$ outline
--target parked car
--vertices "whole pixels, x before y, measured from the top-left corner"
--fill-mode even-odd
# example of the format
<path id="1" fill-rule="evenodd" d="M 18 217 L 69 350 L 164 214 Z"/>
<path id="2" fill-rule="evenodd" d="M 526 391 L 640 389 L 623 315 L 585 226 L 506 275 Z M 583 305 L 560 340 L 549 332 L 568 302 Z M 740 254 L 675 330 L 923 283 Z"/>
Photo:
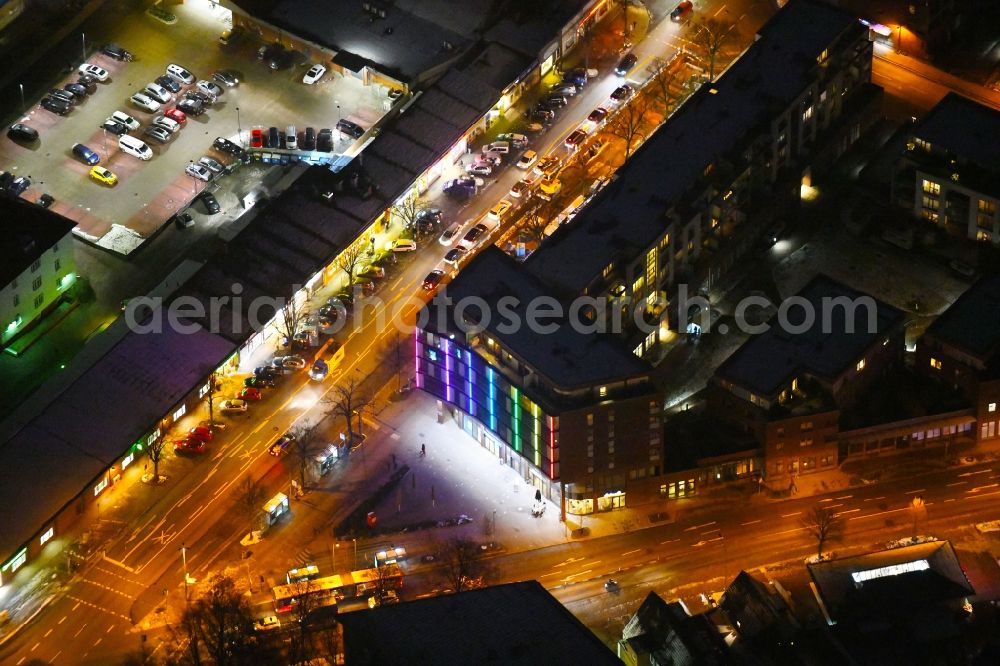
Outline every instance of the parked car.
<path id="1" fill-rule="evenodd" d="M 503 216 L 513 208 L 513 203 L 503 198 L 488 211 L 488 217 L 498 221 L 502 220 Z"/>
<path id="2" fill-rule="evenodd" d="M 96 65 L 88 63 L 79 65 L 78 72 L 94 77 L 98 81 L 103 82 L 107 81 L 110 75 L 107 70 Z"/>
<path id="3" fill-rule="evenodd" d="M 198 100 L 183 99 L 178 102 L 176 108 L 186 114 L 196 117 L 201 115 L 205 112 L 203 104 Z"/>
<path id="4" fill-rule="evenodd" d="M 187 69 L 177 64 L 173 63 L 167 65 L 166 70 L 166 74 L 176 79 L 183 84 L 188 85 L 194 83 L 196 77 Z"/>
<path id="5" fill-rule="evenodd" d="M 558 171 L 558 170 L 561 165 L 561 160 L 558 156 L 550 155 L 544 158 L 536 164 L 533 170 L 534 173 L 540 176 L 546 176 L 551 175 Z"/>
<path id="6" fill-rule="evenodd" d="M 532 121 L 545 123 L 550 122 L 554 119 L 554 112 L 549 109 L 535 107 L 528 116 Z"/>
<path id="7" fill-rule="evenodd" d="M 47 193 L 41 194 L 36 202 L 37 205 L 43 208 L 49 208 L 55 200 L 53 196 Z"/>
<path id="8" fill-rule="evenodd" d="M 425 291 L 432 291 L 438 287 L 443 279 L 445 272 L 439 269 L 434 269 L 427 274 L 423 280 L 422 287 Z"/>
<path id="9" fill-rule="evenodd" d="M 213 174 L 221 174 L 225 169 L 224 165 L 208 156 L 204 156 L 198 159 L 198 164 L 208 168 Z"/>
<path id="10" fill-rule="evenodd" d="M 122 136 L 128 132 L 128 127 L 121 123 L 109 118 L 101 125 L 101 129 L 105 130 L 116 136 Z"/>
<path id="11" fill-rule="evenodd" d="M 184 210 L 183 212 L 179 212 L 173 215 L 168 222 L 173 222 L 178 227 L 184 229 L 194 226 L 195 222 L 192 215 Z"/>
<path id="12" fill-rule="evenodd" d="M 474 162 L 466 167 L 466 172 L 482 176 L 488 176 L 492 174 L 493 166 L 486 162 Z"/>
<path id="13" fill-rule="evenodd" d="M 185 124 L 187 120 L 186 114 L 176 107 L 169 107 L 164 113 L 163 115 L 181 125 Z"/>
<path id="14" fill-rule="evenodd" d="M 593 123 L 598 124 L 604 121 L 608 114 L 608 110 L 603 107 L 598 107 L 593 110 L 588 116 L 587 120 Z"/>
<path id="15" fill-rule="evenodd" d="M 60 99 L 73 106 L 77 103 L 77 98 L 72 92 L 62 89 L 52 89 L 48 94 L 49 97 Z"/>
<path id="16" fill-rule="evenodd" d="M 230 30 L 227 30 L 222 33 L 219 38 L 219 43 L 223 46 L 231 46 L 241 42 L 245 34 L 244 29 L 240 26 L 236 26 Z"/>
<path id="17" fill-rule="evenodd" d="M 130 51 L 118 45 L 111 43 L 101 46 L 101 52 L 106 55 L 117 60 L 127 62 L 133 60 L 134 56 Z"/>
<path id="18" fill-rule="evenodd" d="M 203 107 L 210 106 L 217 101 L 215 97 L 199 89 L 191 89 L 185 92 L 184 98 L 188 100 L 199 102 Z"/>
<path id="19" fill-rule="evenodd" d="M 531 192 L 533 186 L 531 182 L 526 180 L 522 180 L 515 183 L 511 188 L 509 192 L 509 195 L 515 198 L 519 198 Z"/>
<path id="20" fill-rule="evenodd" d="M 162 75 L 157 77 L 154 82 L 172 93 L 179 93 L 183 86 L 175 79 L 167 75 Z"/>
<path id="21" fill-rule="evenodd" d="M 291 433 L 286 433 L 278 438 L 269 448 L 269 454 L 273 456 L 280 456 L 287 451 L 288 448 L 293 444 L 296 439 L 295 435 Z"/>
<path id="22" fill-rule="evenodd" d="M 670 17 L 672 21 L 677 22 L 682 20 L 693 11 L 693 3 L 689 0 L 682 0 L 671 12 Z"/>
<path id="23" fill-rule="evenodd" d="M 80 74 L 77 81 L 77 84 L 85 88 L 88 95 L 91 95 L 95 93 L 97 89 L 97 82 L 95 78 L 89 75 Z"/>
<path id="24" fill-rule="evenodd" d="M 298 370 L 304 369 L 306 366 L 306 361 L 301 357 L 292 355 L 283 357 L 281 365 L 282 368 Z"/>
<path id="25" fill-rule="evenodd" d="M 315 129 L 312 127 L 307 127 L 303 133 L 299 148 L 302 150 L 312 151 L 316 149 L 317 143 L 317 138 Z"/>
<path id="26" fill-rule="evenodd" d="M 443 185 L 442 191 L 449 196 L 461 199 L 469 199 L 477 193 L 477 188 L 474 177 L 463 177 L 446 181 Z"/>
<path id="27" fill-rule="evenodd" d="M 39 140 L 39 134 L 37 130 L 23 123 L 14 123 L 9 128 L 7 132 L 7 136 L 14 140 L 27 143 L 33 142 Z"/>
<path id="28" fill-rule="evenodd" d="M 223 413 L 237 413 L 246 412 L 248 408 L 248 403 L 242 399 L 231 399 L 222 401 L 220 405 L 220 408 Z"/>
<path id="29" fill-rule="evenodd" d="M 615 69 L 616 74 L 621 77 L 625 77 L 635 66 L 638 60 L 635 54 L 630 52 L 623 57 Z"/>
<path id="30" fill-rule="evenodd" d="M 221 211 L 221 207 L 214 195 L 211 192 L 203 191 L 194 199 L 203 203 L 208 213 L 213 215 L 218 213 Z"/>
<path id="31" fill-rule="evenodd" d="M 157 112 L 161 107 L 160 103 L 143 92 L 132 94 L 130 101 L 136 106 L 146 111 L 153 113 Z"/>
<path id="32" fill-rule="evenodd" d="M 118 180 L 117 176 L 112 172 L 104 167 L 100 166 L 93 166 L 89 173 L 90 177 L 95 180 L 106 185 L 113 186 L 117 184 Z"/>
<path id="33" fill-rule="evenodd" d="M 559 108 L 567 106 L 568 101 L 565 96 L 560 95 L 556 94 L 549 94 L 545 99 L 546 104 L 551 108 L 555 107 Z"/>
<path id="34" fill-rule="evenodd" d="M 457 266 L 468 253 L 468 249 L 462 246 L 458 246 L 448 251 L 444 257 L 444 262 L 457 267 Z"/>
<path id="35" fill-rule="evenodd" d="M 526 150 L 521 156 L 515 165 L 521 169 L 529 169 L 537 162 L 538 156 L 536 152 L 532 150 Z"/>
<path id="36" fill-rule="evenodd" d="M 24 176 L 15 178 L 7 185 L 6 190 L 12 196 L 17 197 L 24 193 L 31 185 L 31 180 Z"/>
<path id="37" fill-rule="evenodd" d="M 333 152 L 334 144 L 332 130 L 328 128 L 321 129 L 317 137 L 317 150 L 323 152 Z"/>
<path id="38" fill-rule="evenodd" d="M 45 97 L 40 102 L 41 107 L 55 114 L 63 116 L 68 114 L 72 106 L 63 100 L 50 97 Z"/>
<path id="39" fill-rule="evenodd" d="M 582 129 L 576 129 L 569 135 L 565 141 L 565 145 L 568 149 L 575 150 L 587 137 L 587 132 Z"/>
<path id="40" fill-rule="evenodd" d="M 164 115 L 162 115 L 154 118 L 152 122 L 156 126 L 161 127 L 171 133 L 174 133 L 180 130 L 181 125 L 176 121 Z"/>
<path id="41" fill-rule="evenodd" d="M 253 128 L 251 131 L 251 144 L 250 144 L 252 148 L 262 148 L 264 145 L 264 136 L 262 128 Z"/>
<path id="42" fill-rule="evenodd" d="M 462 245 L 470 249 L 476 245 L 488 231 L 488 228 L 482 224 L 477 224 L 471 228 L 462 239 Z"/>
<path id="43" fill-rule="evenodd" d="M 100 158 L 98 154 L 88 147 L 79 143 L 77 143 L 72 146 L 72 153 L 86 164 L 93 166 L 100 162 Z"/>
<path id="44" fill-rule="evenodd" d="M 214 434 L 210 427 L 202 426 L 197 426 L 190 429 L 187 436 L 189 438 L 204 441 L 210 441 L 214 439 Z"/>
<path id="45" fill-rule="evenodd" d="M 306 73 L 303 78 L 303 84 L 312 85 L 319 81 L 323 77 L 327 70 L 325 66 L 321 64 L 314 64 Z"/>
<path id="46" fill-rule="evenodd" d="M 346 119 L 340 119 L 335 126 L 338 131 L 355 139 L 361 138 L 365 131 L 362 127 L 351 121 Z"/>
<path id="47" fill-rule="evenodd" d="M 88 89 L 84 85 L 77 83 L 68 83 L 64 85 L 64 89 L 74 95 L 78 99 L 84 99 L 88 94 Z"/>
<path id="48" fill-rule="evenodd" d="M 508 142 L 516 148 L 518 149 L 523 148 L 528 144 L 528 138 L 526 135 L 517 133 L 504 133 L 497 136 L 497 141 L 501 141 Z"/>
<path id="49" fill-rule="evenodd" d="M 399 239 L 392 242 L 391 249 L 394 252 L 411 252 L 416 250 L 417 248 L 415 241 L 407 239 Z"/>
<path id="50" fill-rule="evenodd" d="M 211 170 L 200 164 L 189 164 L 185 169 L 186 174 L 199 180 L 207 182 L 211 180 L 213 175 Z"/>
<path id="51" fill-rule="evenodd" d="M 218 70 L 212 73 L 212 80 L 217 82 L 227 87 L 236 87 L 239 83 L 239 73 L 233 70 Z"/>
<path id="52" fill-rule="evenodd" d="M 221 97 L 224 93 L 224 89 L 214 82 L 206 80 L 199 80 L 196 84 L 196 88 L 197 90 L 213 96 L 216 98 Z"/>
<path id="53" fill-rule="evenodd" d="M 626 100 L 633 95 L 633 88 L 627 84 L 617 87 L 611 94 L 609 98 L 617 102 L 621 102 Z"/>
<path id="54" fill-rule="evenodd" d="M 247 401 L 260 401 L 263 397 L 259 388 L 255 387 L 245 387 L 239 391 L 239 397 Z"/>
<path id="55" fill-rule="evenodd" d="M 167 142 L 171 137 L 170 131 L 159 125 L 151 125 L 144 130 L 143 134 L 162 144 Z"/>
<path id="56" fill-rule="evenodd" d="M 109 120 L 125 125 L 127 129 L 131 131 L 138 130 L 141 126 L 140 122 L 136 119 L 123 111 L 115 111 L 110 115 Z"/>
<path id="57" fill-rule="evenodd" d="M 448 227 L 441 235 L 438 242 L 442 245 L 448 246 L 452 245 L 460 232 L 462 227 L 461 223 L 455 222 L 448 226 Z"/>
<path id="58" fill-rule="evenodd" d="M 217 137 L 213 143 L 213 147 L 221 152 L 232 155 L 241 159 L 245 159 L 247 155 L 246 151 L 241 147 L 235 143 L 223 137 Z"/>
<path id="59" fill-rule="evenodd" d="M 554 87 L 550 92 L 568 97 L 576 95 L 578 93 L 578 89 L 576 85 L 572 83 L 564 83 Z"/>
<path id="60" fill-rule="evenodd" d="M 206 446 L 205 442 L 201 440 L 189 438 L 182 439 L 176 440 L 175 439 L 173 447 L 175 454 L 199 454 L 204 453 Z"/>
<path id="61" fill-rule="evenodd" d="M 566 72 L 565 72 L 562 78 L 563 84 L 573 84 L 579 87 L 585 85 L 588 77 L 586 69 L 582 68 L 575 68 Z"/>
<path id="62" fill-rule="evenodd" d="M 170 91 L 155 82 L 151 82 L 145 86 L 143 92 L 148 96 L 163 104 L 171 102 L 173 100 L 173 96 Z"/>

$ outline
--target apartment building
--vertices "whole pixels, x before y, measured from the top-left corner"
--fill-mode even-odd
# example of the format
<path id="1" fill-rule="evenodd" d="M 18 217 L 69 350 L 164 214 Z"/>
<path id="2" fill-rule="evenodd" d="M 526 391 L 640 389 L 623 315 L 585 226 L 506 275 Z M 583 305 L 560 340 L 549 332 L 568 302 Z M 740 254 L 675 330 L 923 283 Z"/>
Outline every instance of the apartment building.
<path id="1" fill-rule="evenodd" d="M 558 229 L 526 263 L 528 270 L 565 297 L 584 295 L 606 298 L 646 311 L 648 317 L 661 323 L 659 330 L 630 329 L 624 337 L 637 356 L 655 359 L 668 328 L 683 329 L 688 314 L 669 309 L 677 283 L 705 280 L 710 284 L 766 230 L 769 201 L 783 197 L 798 198 L 800 183 L 810 184 L 818 160 L 826 164 L 851 146 L 874 116 L 881 90 L 870 83 L 872 47 L 866 30 L 853 15 L 823 3 L 803 0 L 787 4 L 764 26 L 749 49 L 713 83 L 704 85 L 634 154 L 609 185 L 570 224 Z M 719 248 L 738 247 L 724 263 L 718 262 Z M 748 212 L 755 211 L 753 224 L 749 224 Z"/>
<path id="2" fill-rule="evenodd" d="M 594 321 L 575 317 L 570 303 L 558 303 L 535 278 L 500 250 L 492 246 L 480 253 L 440 295 L 426 306 L 420 320 L 428 322 L 415 333 L 416 386 L 438 397 L 470 436 L 567 512 L 581 514 L 624 507 L 628 491 L 661 474 L 663 462 L 661 399 L 650 380 L 650 365 L 630 353 L 614 336 L 591 331 Z M 540 304 L 562 311 L 546 318 L 541 327 L 530 325 L 531 311 Z M 489 307 L 470 307 L 470 302 Z"/>
<path id="3" fill-rule="evenodd" d="M 4 259 L 0 274 L 0 345 L 5 345 L 24 333 L 62 300 L 77 278 L 71 233 L 76 223 L 20 198 L 0 197 L 0 254 Z"/>
<path id="4" fill-rule="evenodd" d="M 895 308 L 820 274 L 795 295 L 802 308 L 788 308 L 787 317 L 775 316 L 766 331 L 750 338 L 717 369 L 708 386 L 708 407 L 714 417 L 752 435 L 764 451 L 767 479 L 831 468 L 839 464 L 838 430 L 841 411 L 851 409 L 902 358 L 904 314 Z"/>
<path id="5" fill-rule="evenodd" d="M 947 95 L 920 121 L 911 128 L 903 153 L 897 161 L 892 180 L 892 199 L 895 204 L 911 212 L 915 220 L 929 222 L 972 240 L 1000 244 L 1000 145 L 995 138 L 1000 135 L 1000 112 L 952 92 Z"/>

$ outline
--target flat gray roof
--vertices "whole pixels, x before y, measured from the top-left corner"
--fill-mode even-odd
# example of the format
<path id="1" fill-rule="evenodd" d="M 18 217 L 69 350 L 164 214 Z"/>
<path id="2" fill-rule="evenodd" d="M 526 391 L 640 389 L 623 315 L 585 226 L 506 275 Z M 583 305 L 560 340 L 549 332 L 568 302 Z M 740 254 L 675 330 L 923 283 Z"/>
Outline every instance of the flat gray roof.
<path id="1" fill-rule="evenodd" d="M 0 256 L 3 260 L 0 264 L 0 288 L 4 287 L 24 271 L 30 267 L 32 263 L 73 230 L 77 223 L 19 197 L 13 198 L 6 195 L 0 195 Z"/>
<path id="2" fill-rule="evenodd" d="M 803 372 L 830 380 L 834 379 L 857 362 L 871 346 L 902 322 L 904 312 L 823 275 L 818 275 L 796 295 L 808 301 L 815 316 L 811 326 L 802 333 L 793 333 L 782 329 L 776 317 L 772 319 L 766 332 L 751 337 L 732 354 L 716 371 L 715 376 L 762 395 L 770 395 Z M 853 300 L 863 298 L 875 306 L 874 328 L 869 329 L 868 308 L 858 306 L 854 311 L 854 332 L 848 332 L 846 310 L 842 307 L 832 307 L 828 317 L 823 316 L 823 300 L 843 297 Z M 797 326 L 804 323 L 804 309 L 796 305 L 788 308 L 788 323 Z"/>
<path id="3" fill-rule="evenodd" d="M 577 295 L 593 282 L 607 265 L 624 256 L 630 259 L 656 241 L 669 223 L 664 214 L 694 188 L 707 167 L 739 146 L 741 142 L 793 101 L 812 79 L 817 57 L 843 32 L 853 27 L 864 30 L 852 14 L 814 0 L 797 0 L 786 5 L 758 32 L 759 38 L 740 59 L 713 84 L 701 87 L 630 159 L 613 181 L 568 225 L 553 234 L 525 264 L 545 282 Z"/>
<path id="4" fill-rule="evenodd" d="M 0 557 L 6 557 L 33 537 L 54 516 L 92 482 L 192 390 L 204 378 L 236 350 L 231 342 L 202 330 L 192 334 L 181 334 L 165 326 L 163 333 L 142 334 L 130 332 L 78 378 L 63 389 L 54 400 L 23 424 L 0 444 L 0 465 L 4 480 L 0 485 L 0 505 L 9 508 L 0 513 Z"/>
<path id="5" fill-rule="evenodd" d="M 943 148 L 955 155 L 990 170 L 1000 171 L 1000 111 L 978 103 L 953 92 L 949 92 L 918 124 L 911 134 L 932 143 L 932 147 Z"/>
<path id="6" fill-rule="evenodd" d="M 476 298 L 491 306 L 491 319 L 485 329 L 503 345 L 559 387 L 573 388 L 591 386 L 649 372 L 650 366 L 625 348 L 619 339 L 610 335 L 575 330 L 566 316 L 568 309 L 564 304 L 562 317 L 550 319 L 558 326 L 554 332 L 536 331 L 526 325 L 517 326 L 511 331 L 500 326 L 506 319 L 496 307 L 503 297 L 515 297 L 518 303 L 510 309 L 525 323 L 528 305 L 542 298 L 553 300 L 542 284 L 500 249 L 491 245 L 478 254 L 447 287 L 447 294 L 456 305 L 466 298 Z M 440 316 L 436 298 L 427 305 L 430 323 L 445 321 L 447 330 L 438 332 L 444 334 L 458 329 L 453 311 L 448 306 Z"/>
<path id="7" fill-rule="evenodd" d="M 399 77 L 406 82 L 414 82 L 424 73 L 457 57 L 473 43 L 472 34 L 463 34 L 405 9 L 405 7 L 387 2 L 372 2 L 386 8 L 386 17 L 372 20 L 372 15 L 364 11 L 361 1 L 332 4 L 323 0 L 285 0 L 274 5 L 267 18 L 276 24 L 284 27 L 317 43 L 337 51 L 347 51 L 371 63 L 374 68 Z M 451 44 L 451 49 L 445 47 L 445 43 Z"/>
<path id="8" fill-rule="evenodd" d="M 943 341 L 978 357 L 988 363 L 1000 348 L 1000 276 L 993 275 L 982 278 L 967 290 L 929 326 L 927 333 Z"/>
<path id="9" fill-rule="evenodd" d="M 356 666 L 380 666 L 386 664 L 420 664 L 425 666 L 502 664 L 506 666 L 535 666 L 546 664 L 620 665 L 621 661 L 586 627 L 535 580 L 495 586 L 382 606 L 374 609 L 340 614 L 337 619 L 343 626 L 346 663 Z"/>

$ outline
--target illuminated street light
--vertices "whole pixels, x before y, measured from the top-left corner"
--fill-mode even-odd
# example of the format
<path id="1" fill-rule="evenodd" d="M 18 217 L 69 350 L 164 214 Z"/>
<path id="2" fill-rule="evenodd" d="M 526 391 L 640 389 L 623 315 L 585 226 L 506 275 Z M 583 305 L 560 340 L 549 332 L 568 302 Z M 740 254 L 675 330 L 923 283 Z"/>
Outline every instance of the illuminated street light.
<path id="1" fill-rule="evenodd" d="M 180 548 L 182 555 L 184 574 L 184 591 L 185 603 L 188 604 L 188 572 L 186 560 L 186 547 L 183 543 Z"/>
<path id="2" fill-rule="evenodd" d="M 917 526 L 919 514 L 925 507 L 925 503 L 923 497 L 918 495 L 913 497 L 911 501 L 911 511 L 913 515 L 913 537 L 917 537 Z"/>
<path id="3" fill-rule="evenodd" d="M 24 90 L 23 84 L 19 83 L 20 94 L 22 106 L 22 115 L 25 116 L 27 115 L 25 99 Z"/>

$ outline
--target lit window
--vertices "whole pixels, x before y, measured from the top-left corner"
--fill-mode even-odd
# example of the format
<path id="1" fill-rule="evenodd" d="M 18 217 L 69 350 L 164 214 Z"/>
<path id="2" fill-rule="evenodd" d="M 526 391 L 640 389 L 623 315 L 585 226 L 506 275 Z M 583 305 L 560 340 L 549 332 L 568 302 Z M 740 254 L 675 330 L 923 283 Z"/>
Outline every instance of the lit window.
<path id="1" fill-rule="evenodd" d="M 605 397 L 607 394 L 607 387 L 602 385 L 599 389 L 599 393 L 600 397 Z"/>
<path id="2" fill-rule="evenodd" d="M 925 151 L 930 153 L 931 147 L 931 143 L 922 139 L 915 138 L 914 142 L 915 142 L 916 146 Z"/>
<path id="3" fill-rule="evenodd" d="M 614 266 L 613 262 L 611 263 L 610 263 L 605 267 L 603 271 L 603 275 L 604 277 L 608 277 L 613 272 Z"/>
<path id="4" fill-rule="evenodd" d="M 996 411 L 997 403 L 993 402 L 992 402 L 988 404 L 988 412 L 992 412 L 991 413 Z"/>
<path id="5" fill-rule="evenodd" d="M 803 121 L 807 121 L 811 119 L 813 115 L 813 106 L 811 105 L 804 110 L 802 117 Z"/>
<path id="6" fill-rule="evenodd" d="M 863 359 L 858 362 L 856 366 L 856 372 L 860 372 L 864 369 L 866 361 Z"/>
<path id="7" fill-rule="evenodd" d="M 922 182 L 922 188 L 925 193 L 936 195 L 940 195 L 940 184 L 935 182 L 924 179 Z"/>
<path id="8" fill-rule="evenodd" d="M 54 536 L 54 528 L 50 527 L 47 531 L 42 534 L 40 538 L 40 545 L 44 545 L 48 541 Z"/>
<path id="9" fill-rule="evenodd" d="M 179 409 L 174 412 L 173 416 L 173 420 L 177 420 L 181 418 L 186 412 L 186 405 L 182 405 Z"/>
<path id="10" fill-rule="evenodd" d="M 930 366 L 935 369 L 938 370 L 942 369 L 942 364 L 940 360 L 932 357 L 930 360 Z"/>

